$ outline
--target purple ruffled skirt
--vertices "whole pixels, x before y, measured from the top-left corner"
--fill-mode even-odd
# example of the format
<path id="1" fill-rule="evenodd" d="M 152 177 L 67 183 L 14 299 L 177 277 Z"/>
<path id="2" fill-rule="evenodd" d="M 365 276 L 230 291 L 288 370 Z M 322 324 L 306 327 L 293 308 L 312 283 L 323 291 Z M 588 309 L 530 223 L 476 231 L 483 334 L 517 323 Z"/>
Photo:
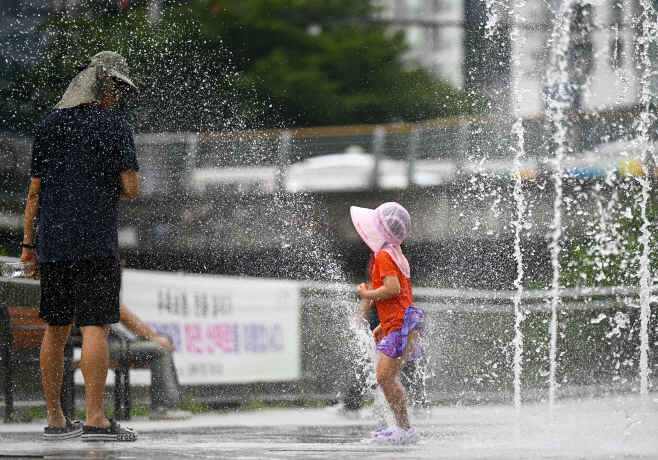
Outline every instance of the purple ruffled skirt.
<path id="1" fill-rule="evenodd" d="M 422 337 L 424 330 L 423 311 L 410 305 L 406 310 L 404 315 L 403 324 L 401 328 L 391 332 L 377 344 L 378 350 L 390 357 L 398 357 L 402 356 L 407 345 L 409 333 L 414 329 L 418 330 Z M 415 345 L 408 358 L 408 361 L 412 361 L 424 355 L 420 342 Z"/>

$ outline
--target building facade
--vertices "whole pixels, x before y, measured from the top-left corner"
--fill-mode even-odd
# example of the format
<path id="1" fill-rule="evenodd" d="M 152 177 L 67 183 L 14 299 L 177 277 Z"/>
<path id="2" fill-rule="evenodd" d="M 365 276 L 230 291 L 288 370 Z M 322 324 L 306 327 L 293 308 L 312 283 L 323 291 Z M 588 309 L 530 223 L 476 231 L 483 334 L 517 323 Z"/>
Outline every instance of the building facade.
<path id="1" fill-rule="evenodd" d="M 641 84 L 637 47 L 638 40 L 642 40 L 641 8 L 637 0 L 622 3 L 615 0 L 596 2 L 574 1 L 566 8 L 565 20 L 555 25 L 556 17 L 563 5 L 554 1 L 527 0 L 520 14 L 509 14 L 515 8 L 513 3 L 501 6 L 500 2 L 477 0 L 381 0 L 380 18 L 394 28 L 403 31 L 411 48 L 407 58 L 417 60 L 441 78 L 459 87 L 485 94 L 490 100 L 489 113 L 510 113 L 515 89 L 511 86 L 516 79 L 513 68 L 518 68 L 522 74 L 518 91 L 523 91 L 522 116 L 533 116 L 545 112 L 548 96 L 555 95 L 547 80 L 548 67 L 555 61 L 553 46 L 563 32 L 568 34 L 568 44 L 564 54 L 568 84 L 567 93 L 569 108 L 573 110 L 594 111 L 633 107 L 638 104 Z M 655 37 L 648 36 L 649 56 L 655 63 L 656 44 Z M 655 71 L 647 81 L 653 90 L 657 89 Z M 517 58 L 520 66 L 510 65 Z"/>

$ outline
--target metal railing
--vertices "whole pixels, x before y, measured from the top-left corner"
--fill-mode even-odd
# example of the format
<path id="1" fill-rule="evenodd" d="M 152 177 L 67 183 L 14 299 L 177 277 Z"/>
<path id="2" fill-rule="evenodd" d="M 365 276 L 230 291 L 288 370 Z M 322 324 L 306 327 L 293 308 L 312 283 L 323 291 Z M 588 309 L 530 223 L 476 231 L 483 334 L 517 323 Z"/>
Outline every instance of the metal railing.
<path id="1" fill-rule="evenodd" d="M 426 356 L 422 359 L 427 393 L 431 401 L 486 400 L 505 401 L 511 398 L 512 390 L 511 343 L 514 327 L 513 292 L 423 288 L 415 288 L 414 293 L 417 306 L 424 310 L 427 327 L 424 345 Z M 558 355 L 559 381 L 565 393 L 577 388 L 631 391 L 636 382 L 638 346 L 637 289 L 632 287 L 565 289 L 560 292 Z M 353 285 L 300 282 L 301 301 L 300 326 L 302 379 L 284 386 L 251 385 L 249 391 L 237 391 L 221 387 L 205 388 L 201 394 L 189 388 L 191 393 L 206 401 L 242 401 L 252 398 L 334 398 L 348 389 L 359 367 L 354 334 L 347 325 L 359 302 Z M 523 295 L 524 368 L 522 382 L 526 397 L 539 398 L 547 391 L 549 302 L 547 291 L 527 291 Z M 39 285 L 35 280 L 1 279 L 0 284 L 0 301 L 13 305 L 36 306 L 39 301 Z"/>
<path id="2" fill-rule="evenodd" d="M 513 393 L 512 345 L 515 317 L 512 291 L 445 289 L 418 287 L 413 289 L 415 304 L 425 312 L 426 332 L 423 345 L 426 355 L 422 360 L 427 393 L 431 401 L 486 401 L 511 402 Z M 632 391 L 638 384 L 637 365 L 639 358 L 639 330 L 638 287 L 618 287 L 561 289 L 558 305 L 558 385 L 564 395 L 616 391 Z M 548 395 L 550 292 L 542 289 L 523 292 L 521 307 L 525 318 L 521 325 L 524 341 L 522 392 L 525 399 L 540 400 Z M 313 340 L 323 344 L 320 350 L 340 350 L 335 337 L 350 340 L 340 328 L 330 327 L 341 315 L 355 310 L 357 302 L 354 286 L 327 285 L 306 283 L 305 302 L 314 306 L 304 305 L 305 311 L 313 311 L 313 319 L 305 326 L 325 333 Z M 333 376 L 339 389 L 349 385 L 350 370 L 354 368 L 354 355 L 334 352 L 331 358 L 321 360 L 334 366 L 325 376 Z M 326 378 L 315 383 L 316 392 L 328 387 Z M 654 300 L 652 306 L 654 317 L 658 311 Z M 311 363 L 316 357 L 312 352 L 308 358 Z M 326 346 L 326 342 L 333 340 L 334 346 Z M 652 369 L 658 360 L 654 355 Z"/>
<path id="3" fill-rule="evenodd" d="M 427 394 L 431 401 L 511 401 L 513 390 L 511 344 L 514 333 L 513 292 L 499 291 L 446 289 L 418 287 L 414 289 L 415 304 L 424 310 L 426 323 L 425 356 L 421 361 Z M 560 290 L 558 354 L 558 379 L 565 395 L 573 391 L 631 391 L 637 382 L 637 362 L 639 354 L 639 330 L 638 291 L 635 287 L 568 289 Z M 359 364 L 355 335 L 347 325 L 358 304 L 354 285 L 299 281 L 300 301 L 301 380 L 284 385 L 245 385 L 236 390 L 236 386 L 216 386 L 197 391 L 187 388 L 192 396 L 208 402 L 243 402 L 253 399 L 335 398 L 346 392 L 355 377 Z M 524 349 L 522 384 L 524 397 L 541 399 L 547 393 L 549 291 L 525 291 L 522 296 Z M 37 306 L 39 301 L 39 283 L 33 280 L 0 279 L 0 302 L 16 306 Z M 654 302 L 652 308 L 654 317 L 658 313 Z"/>
<path id="4" fill-rule="evenodd" d="M 491 173 L 498 174 L 501 167 L 509 173 L 515 140 L 512 132 L 513 118 L 501 116 L 473 116 L 432 120 L 416 123 L 408 123 L 212 133 L 165 133 L 137 134 L 135 138 L 141 168 L 142 196 L 169 195 L 186 191 L 203 191 L 210 187 L 238 186 L 254 192 L 269 193 L 286 188 L 286 178 L 291 167 L 316 157 L 349 153 L 361 153 L 370 157 L 371 164 L 366 168 L 369 175 L 365 188 L 401 188 L 439 185 L 463 174 Z M 574 114 L 567 117 L 570 145 L 576 154 L 593 149 L 598 145 L 635 137 L 636 112 L 628 110 L 587 114 Z M 6 135 L 0 137 L 0 152 L 5 160 L 0 166 L 0 173 L 5 176 L 4 184 L 20 183 L 20 188 L 25 188 L 30 149 L 30 139 Z M 527 168 L 542 170 L 546 166 L 539 160 L 547 155 L 551 145 L 551 126 L 543 116 L 523 119 Z"/>
<path id="5" fill-rule="evenodd" d="M 461 174 L 487 173 L 500 174 L 500 166 L 511 174 L 510 166 L 516 141 L 512 133 L 513 118 L 508 117 L 477 116 L 431 120 L 425 122 L 315 128 L 306 128 L 223 133 L 176 134 L 161 133 L 135 136 L 147 195 L 188 190 L 205 190 L 210 186 L 244 185 L 254 191 L 269 192 L 286 189 L 286 177 L 292 165 L 300 165 L 315 157 L 359 153 L 369 156 L 372 164 L 368 168 L 369 180 L 365 188 L 401 188 L 439 185 Z M 637 114 L 631 111 L 568 116 L 569 142 L 576 154 L 593 149 L 598 145 L 634 137 L 634 121 Z M 540 160 L 547 155 L 551 145 L 551 126 L 544 117 L 523 119 L 526 151 L 526 167 L 541 172 L 545 166 Z M 342 165 L 346 171 L 351 165 Z M 385 176 L 399 177 L 394 180 Z"/>

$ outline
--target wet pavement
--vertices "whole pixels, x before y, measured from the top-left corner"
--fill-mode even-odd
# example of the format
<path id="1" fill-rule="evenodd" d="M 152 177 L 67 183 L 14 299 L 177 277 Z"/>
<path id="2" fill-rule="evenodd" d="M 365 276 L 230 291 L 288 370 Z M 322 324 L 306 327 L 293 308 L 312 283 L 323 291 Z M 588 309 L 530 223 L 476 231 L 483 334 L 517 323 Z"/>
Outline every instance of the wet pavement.
<path id="1" fill-rule="evenodd" d="M 135 443 L 84 443 L 80 440 L 46 443 L 41 440 L 43 421 L 24 424 L 0 424 L 0 458 L 132 459 L 147 460 L 218 458 L 253 459 L 278 458 L 339 459 L 365 459 L 496 458 L 507 459 L 536 458 L 658 458 L 658 395 L 652 394 L 643 404 L 638 397 L 628 397 L 561 401 L 550 415 L 547 403 L 524 406 L 518 415 L 510 406 L 434 407 L 430 413 L 416 414 L 413 421 L 424 439 L 415 446 L 383 447 L 372 444 L 367 438 L 370 431 L 378 426 L 370 410 L 364 410 L 357 416 L 346 416 L 334 409 L 265 409 L 260 411 L 200 414 L 184 421 L 151 421 L 145 418 L 138 418 L 126 424 L 135 427 L 140 437 Z"/>

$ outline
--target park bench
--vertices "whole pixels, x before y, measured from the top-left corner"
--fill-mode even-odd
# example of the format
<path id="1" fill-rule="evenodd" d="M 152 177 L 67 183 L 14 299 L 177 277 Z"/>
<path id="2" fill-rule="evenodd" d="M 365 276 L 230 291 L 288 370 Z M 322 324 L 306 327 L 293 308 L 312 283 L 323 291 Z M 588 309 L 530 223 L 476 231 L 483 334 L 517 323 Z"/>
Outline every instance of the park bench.
<path id="1" fill-rule="evenodd" d="M 33 306 L 9 306 L 4 302 L 0 307 L 0 333 L 2 337 L 2 354 L 0 358 L 0 364 L 4 377 L 5 409 L 4 418 L 5 422 L 12 422 L 14 415 L 14 390 L 15 386 L 14 375 L 17 370 L 22 367 L 30 367 L 39 369 L 39 351 L 46 327 L 46 323 L 38 317 L 39 309 Z M 80 365 L 79 360 L 74 359 L 74 348 L 81 347 L 82 339 L 79 329 L 74 327 L 65 347 L 65 362 L 61 396 L 62 409 L 65 415 L 74 418 L 75 414 L 75 387 L 73 377 L 74 372 Z M 130 402 L 131 394 L 129 378 L 129 369 L 132 365 L 125 358 L 118 361 L 110 362 L 110 369 L 114 371 L 115 377 L 114 397 L 115 413 L 115 418 L 119 420 L 128 420 L 130 416 Z M 128 341 L 122 340 L 121 347 L 129 347 Z"/>

